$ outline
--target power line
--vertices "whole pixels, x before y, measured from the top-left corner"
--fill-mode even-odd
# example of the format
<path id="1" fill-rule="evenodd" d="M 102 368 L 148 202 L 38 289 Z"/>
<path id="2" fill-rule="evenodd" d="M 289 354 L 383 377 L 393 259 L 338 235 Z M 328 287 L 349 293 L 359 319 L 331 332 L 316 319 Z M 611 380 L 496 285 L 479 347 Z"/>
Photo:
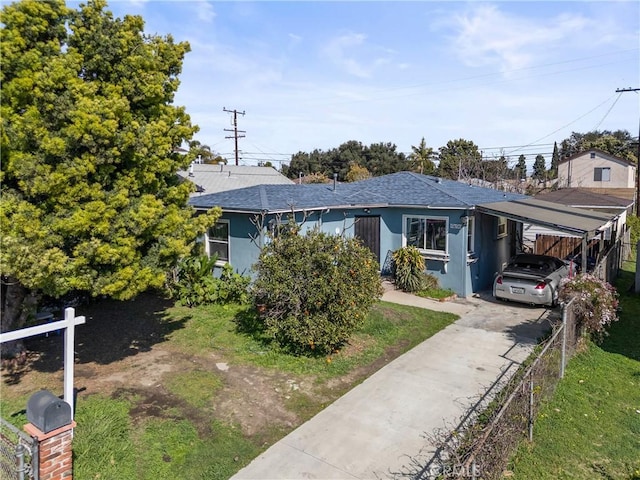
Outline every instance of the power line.
<path id="1" fill-rule="evenodd" d="M 596 124 L 592 130 L 593 131 L 597 131 L 598 128 L 607 117 L 612 110 L 614 106 L 615 106 L 622 95 L 621 91 L 618 96 L 614 101 L 601 120 Z"/>

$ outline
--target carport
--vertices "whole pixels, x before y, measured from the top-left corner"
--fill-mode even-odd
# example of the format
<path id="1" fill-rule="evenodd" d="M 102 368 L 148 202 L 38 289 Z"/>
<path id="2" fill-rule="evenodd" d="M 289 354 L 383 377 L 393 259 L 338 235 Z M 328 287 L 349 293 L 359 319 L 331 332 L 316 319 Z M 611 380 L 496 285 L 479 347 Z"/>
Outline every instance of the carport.
<path id="1" fill-rule="evenodd" d="M 611 228 L 617 215 L 608 214 L 579 208 L 571 207 L 532 198 L 525 199 L 490 203 L 475 206 L 477 212 L 499 217 L 505 217 L 511 220 L 526 223 L 531 223 L 555 230 L 564 232 L 582 239 L 581 257 L 582 271 L 587 272 L 587 243 L 589 239 L 601 234 Z"/>

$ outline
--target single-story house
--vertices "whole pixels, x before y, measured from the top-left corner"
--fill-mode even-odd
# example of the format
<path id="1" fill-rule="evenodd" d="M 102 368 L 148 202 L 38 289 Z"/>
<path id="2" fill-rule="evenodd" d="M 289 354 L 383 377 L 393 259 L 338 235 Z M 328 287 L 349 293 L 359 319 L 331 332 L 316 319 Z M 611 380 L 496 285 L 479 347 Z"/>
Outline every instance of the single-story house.
<path id="1" fill-rule="evenodd" d="M 610 215 L 586 213 L 589 218 L 579 216 L 585 211 L 564 207 L 560 213 L 529 203 L 534 200 L 526 196 L 410 172 L 401 172 L 351 183 L 335 184 L 262 185 L 192 197 L 189 202 L 197 211 L 219 206 L 223 215 L 204 237 L 207 254 L 217 253 L 220 264 L 228 262 L 240 273 L 249 274 L 259 255 L 260 249 L 268 240 L 268 230 L 292 214 L 304 230 L 318 226 L 324 232 L 359 237 L 378 259 L 383 273 L 388 272 L 391 252 L 408 245 L 416 246 L 425 258 L 427 272 L 437 277 L 442 287 L 451 289 L 463 298 L 490 288 L 495 275 L 512 256 L 521 251 L 522 221 L 532 220 L 527 216 L 511 215 L 512 203 L 516 212 L 523 208 L 535 221 L 571 224 L 567 228 L 586 235 L 606 224 Z M 483 204 L 490 206 L 482 211 Z"/>
<path id="2" fill-rule="evenodd" d="M 197 190 L 192 193 L 191 197 L 264 184 L 285 185 L 292 185 L 294 182 L 271 167 L 227 165 L 223 163 L 217 164 L 205 164 L 194 161 L 189 168 L 178 172 L 180 177 L 195 184 Z"/>
<path id="3" fill-rule="evenodd" d="M 495 273 L 515 252 L 515 224 L 504 219 L 475 213 L 476 204 L 526 198 L 524 196 L 409 172 L 402 172 L 351 183 L 278 185 L 261 185 L 190 198 L 190 204 L 201 211 L 218 205 L 224 211 L 217 224 L 208 230 L 205 241 L 208 254 L 218 253 L 220 262 L 228 262 L 239 272 L 249 274 L 259 255 L 261 246 L 267 241 L 268 228 L 293 213 L 306 230 L 317 226 L 325 232 L 359 237 L 372 251 L 380 263 L 383 271 L 388 268 L 391 252 L 404 246 L 414 245 L 420 249 L 426 261 L 428 273 L 435 275 L 443 288 L 450 288 L 461 296 L 468 296 L 491 285 Z"/>
<path id="4" fill-rule="evenodd" d="M 597 149 L 590 149 L 560 160 L 558 164 L 558 187 L 563 188 L 574 188 L 578 187 L 585 188 L 623 188 L 630 189 L 635 187 L 636 167 L 633 162 L 610 154 Z"/>

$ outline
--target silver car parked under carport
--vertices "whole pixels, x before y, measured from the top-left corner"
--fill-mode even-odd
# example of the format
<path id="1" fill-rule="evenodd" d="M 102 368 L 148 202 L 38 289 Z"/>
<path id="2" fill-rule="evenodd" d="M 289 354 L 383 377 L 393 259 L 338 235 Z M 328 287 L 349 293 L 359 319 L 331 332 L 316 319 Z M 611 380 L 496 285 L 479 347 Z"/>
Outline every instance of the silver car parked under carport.
<path id="1" fill-rule="evenodd" d="M 494 281 L 493 294 L 495 298 L 536 305 L 544 305 L 553 306 L 557 305 L 559 288 L 561 280 L 570 275 L 570 267 L 562 260 L 552 256 L 529 254 L 518 254 L 511 260 L 501 273 L 497 275 Z"/>

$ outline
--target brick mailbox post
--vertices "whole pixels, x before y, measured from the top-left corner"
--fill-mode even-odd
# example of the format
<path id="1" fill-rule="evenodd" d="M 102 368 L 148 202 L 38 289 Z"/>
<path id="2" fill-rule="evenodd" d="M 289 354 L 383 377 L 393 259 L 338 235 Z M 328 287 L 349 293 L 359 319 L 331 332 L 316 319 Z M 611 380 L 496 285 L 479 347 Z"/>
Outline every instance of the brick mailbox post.
<path id="1" fill-rule="evenodd" d="M 42 390 L 31 396 L 27 405 L 27 420 L 31 421 L 24 426 L 24 431 L 38 440 L 38 460 L 39 480 L 72 480 L 73 473 L 72 448 L 73 430 L 77 423 L 71 419 L 71 406 L 46 390 Z"/>

